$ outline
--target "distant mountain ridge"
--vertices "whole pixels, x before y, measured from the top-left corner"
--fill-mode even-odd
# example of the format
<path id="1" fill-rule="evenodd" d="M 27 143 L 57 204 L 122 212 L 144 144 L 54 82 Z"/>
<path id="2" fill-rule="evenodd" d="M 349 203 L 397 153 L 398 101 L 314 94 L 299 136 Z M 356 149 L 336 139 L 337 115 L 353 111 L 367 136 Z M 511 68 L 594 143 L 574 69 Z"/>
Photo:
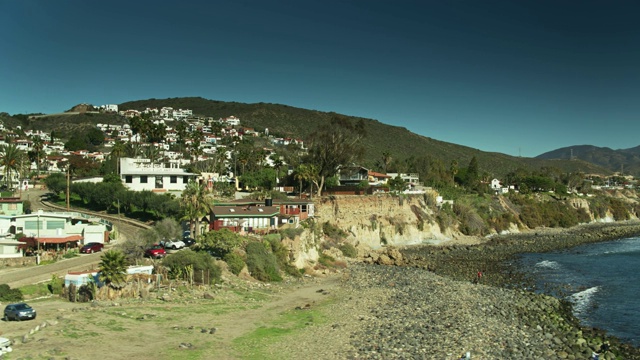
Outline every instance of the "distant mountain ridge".
<path id="1" fill-rule="evenodd" d="M 618 172 L 628 175 L 640 176 L 640 146 L 631 148 L 614 150 L 607 147 L 600 147 L 589 145 L 577 145 L 560 148 L 537 156 L 536 158 L 547 160 L 557 159 L 566 160 L 577 159 L 595 164 L 605 168 L 613 172 Z"/>

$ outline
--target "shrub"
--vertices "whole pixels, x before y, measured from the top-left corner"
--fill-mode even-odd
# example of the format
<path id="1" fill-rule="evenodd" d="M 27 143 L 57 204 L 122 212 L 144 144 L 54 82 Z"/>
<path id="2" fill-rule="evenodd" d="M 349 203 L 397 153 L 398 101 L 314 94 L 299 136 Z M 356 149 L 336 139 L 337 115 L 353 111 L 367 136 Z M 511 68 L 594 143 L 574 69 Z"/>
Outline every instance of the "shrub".
<path id="1" fill-rule="evenodd" d="M 48 288 L 51 293 L 51 294 L 58 295 L 62 295 L 63 291 L 63 287 L 64 283 L 63 279 L 54 274 L 55 275 L 52 275 L 51 279 L 48 285 Z"/>
<path id="2" fill-rule="evenodd" d="M 319 258 L 318 261 L 320 264 L 326 267 L 334 267 L 335 262 L 335 258 L 334 258 L 331 256 L 324 253 L 321 253 Z"/>
<path id="3" fill-rule="evenodd" d="M 210 252 L 217 256 L 223 257 L 227 254 L 242 246 L 246 242 L 246 238 L 225 228 L 217 231 L 211 231 L 206 233 L 199 244 L 199 246 L 205 250 Z"/>
<path id="4" fill-rule="evenodd" d="M 235 253 L 227 253 L 229 254 L 225 255 L 224 260 L 227 264 L 230 271 L 235 275 L 239 275 L 239 274 L 242 270 L 246 264 L 245 263 L 244 259 L 239 255 Z"/>
<path id="5" fill-rule="evenodd" d="M 219 282 L 221 275 L 221 268 L 215 264 L 215 260 L 212 256 L 205 252 L 195 252 L 190 249 L 184 249 L 168 256 L 162 261 L 162 265 L 170 269 L 172 274 L 178 278 L 182 277 L 186 279 L 189 274 L 189 269 L 191 269 L 193 276 L 193 280 L 197 282 L 208 284 Z"/>
<path id="6" fill-rule="evenodd" d="M 630 217 L 629 212 L 628 212 L 624 202 L 618 199 L 613 198 L 611 199 L 610 200 L 610 207 L 613 218 L 617 221 L 628 220 Z"/>
<path id="7" fill-rule="evenodd" d="M 23 300 L 23 296 L 22 292 L 18 289 L 11 289 L 9 285 L 5 284 L 0 284 L 0 302 L 5 302 L 9 303 L 14 302 L 18 302 Z"/>
<path id="8" fill-rule="evenodd" d="M 72 258 L 79 256 L 79 251 L 76 249 L 66 252 L 63 256 L 63 258 L 67 259 Z"/>
<path id="9" fill-rule="evenodd" d="M 346 237 L 347 233 L 332 224 L 327 221 L 327 222 L 323 223 L 322 229 L 324 234 L 328 237 L 334 239 L 341 239 Z"/>
<path id="10" fill-rule="evenodd" d="M 270 246 L 271 252 L 275 255 L 279 268 L 283 270 L 287 274 L 298 277 L 299 275 L 297 268 L 290 263 L 289 256 L 289 248 L 285 247 L 282 243 L 279 238 L 265 236 L 264 238 Z"/>
<path id="11" fill-rule="evenodd" d="M 351 244 L 347 243 L 340 245 L 339 249 L 340 249 L 343 255 L 350 258 L 356 258 L 357 256 L 357 251 L 355 247 Z"/>
<path id="12" fill-rule="evenodd" d="M 261 242 L 251 242 L 246 245 L 247 261 L 247 266 L 252 277 L 260 281 L 282 281 L 279 271 L 276 256 L 268 251 L 270 250 Z"/>
<path id="13" fill-rule="evenodd" d="M 296 228 L 285 228 L 281 230 L 280 231 L 280 235 L 284 238 L 295 239 L 295 237 L 301 235 L 304 230 L 304 228 L 300 227 Z"/>

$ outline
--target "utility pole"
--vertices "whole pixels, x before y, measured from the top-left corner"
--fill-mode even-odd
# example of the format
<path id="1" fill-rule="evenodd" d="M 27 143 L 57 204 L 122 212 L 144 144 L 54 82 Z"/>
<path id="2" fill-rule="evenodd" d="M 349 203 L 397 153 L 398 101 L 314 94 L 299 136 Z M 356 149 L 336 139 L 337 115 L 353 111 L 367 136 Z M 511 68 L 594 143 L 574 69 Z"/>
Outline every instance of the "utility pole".
<path id="1" fill-rule="evenodd" d="M 69 194 L 70 188 L 70 164 L 68 164 L 67 169 L 67 179 L 66 198 L 66 205 L 68 212 L 70 208 L 70 198 Z"/>

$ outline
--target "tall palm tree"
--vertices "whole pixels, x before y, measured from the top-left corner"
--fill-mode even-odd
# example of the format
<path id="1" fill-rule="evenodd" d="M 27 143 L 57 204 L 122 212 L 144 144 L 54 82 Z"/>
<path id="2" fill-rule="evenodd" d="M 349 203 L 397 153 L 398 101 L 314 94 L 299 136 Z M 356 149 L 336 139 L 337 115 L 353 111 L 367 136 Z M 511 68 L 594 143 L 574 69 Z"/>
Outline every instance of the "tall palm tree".
<path id="1" fill-rule="evenodd" d="M 189 221 L 191 234 L 194 236 L 196 235 L 195 228 L 200 221 L 201 218 L 210 212 L 214 204 L 212 191 L 208 189 L 206 185 L 191 180 L 187 185 L 182 193 L 180 200 L 180 206 L 183 211 L 183 220 Z"/>
<path id="2" fill-rule="evenodd" d="M 145 157 L 150 160 L 152 164 L 156 163 L 156 162 L 160 156 L 160 151 L 157 146 L 153 144 L 149 144 L 145 149 L 144 154 L 145 152 Z"/>
<path id="3" fill-rule="evenodd" d="M 40 160 L 44 149 L 44 143 L 41 137 L 39 136 L 33 136 L 32 139 L 32 146 L 34 153 L 35 151 L 37 161 L 36 162 L 36 169 L 38 177 L 39 177 L 40 166 L 41 164 Z"/>
<path id="4" fill-rule="evenodd" d="M 126 280 L 126 271 L 127 267 L 125 254 L 118 250 L 109 250 L 102 255 L 99 267 L 100 272 L 99 276 L 101 281 L 102 281 L 107 285 L 113 288 L 120 288 L 124 287 Z"/>
<path id="5" fill-rule="evenodd" d="M 384 170 L 386 174 L 388 171 L 389 164 L 391 163 L 392 157 L 390 152 L 388 151 L 384 151 L 382 154 L 382 161 L 384 166 Z"/>
<path id="6" fill-rule="evenodd" d="M 116 160 L 116 165 L 117 173 L 119 176 L 120 172 L 120 158 L 124 156 L 126 153 L 126 147 L 125 143 L 119 140 L 115 142 L 115 143 L 110 154 L 111 158 Z"/>
<path id="7" fill-rule="evenodd" d="M 12 175 L 14 172 L 20 175 L 23 171 L 24 161 L 25 155 L 24 151 L 20 150 L 15 144 L 9 142 L 9 144 L 0 146 L 0 165 L 4 166 L 5 184 L 9 187 L 11 187 Z"/>

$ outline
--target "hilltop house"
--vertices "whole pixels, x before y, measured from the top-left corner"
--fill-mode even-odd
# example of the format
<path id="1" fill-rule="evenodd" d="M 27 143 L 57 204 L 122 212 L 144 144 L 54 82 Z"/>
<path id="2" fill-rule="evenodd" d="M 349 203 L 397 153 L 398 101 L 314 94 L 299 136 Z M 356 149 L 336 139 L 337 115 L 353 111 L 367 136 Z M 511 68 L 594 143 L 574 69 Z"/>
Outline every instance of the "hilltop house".
<path id="1" fill-rule="evenodd" d="M 164 192 L 171 191 L 182 192 L 190 180 L 196 178 L 198 174 L 189 173 L 179 167 L 179 163 L 175 162 L 170 162 L 167 167 L 165 163 L 153 163 L 148 159 L 120 158 L 120 177 L 126 187 L 131 190 L 136 191 L 141 191 L 146 190 L 156 192 Z"/>
<path id="2" fill-rule="evenodd" d="M 340 185 L 357 185 L 364 181 L 368 182 L 369 178 L 369 170 L 363 167 L 359 166 L 342 166 L 339 170 L 339 181 Z"/>

